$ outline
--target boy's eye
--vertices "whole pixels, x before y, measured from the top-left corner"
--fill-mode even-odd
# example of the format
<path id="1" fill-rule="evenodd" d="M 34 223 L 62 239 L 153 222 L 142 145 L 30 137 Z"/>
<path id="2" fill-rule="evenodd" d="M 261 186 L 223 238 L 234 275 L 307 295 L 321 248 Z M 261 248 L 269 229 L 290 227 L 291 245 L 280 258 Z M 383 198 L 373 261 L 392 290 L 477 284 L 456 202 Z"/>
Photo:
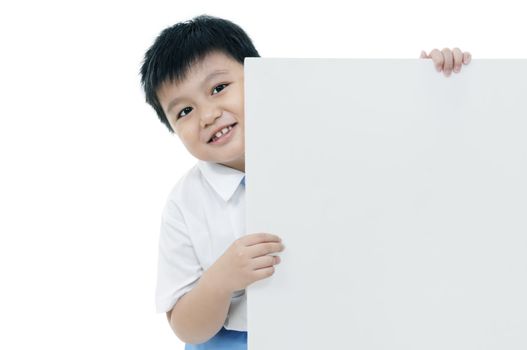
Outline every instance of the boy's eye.
<path id="1" fill-rule="evenodd" d="M 185 108 L 181 110 L 182 111 L 178 114 L 177 119 L 178 119 L 183 116 L 187 115 L 192 109 L 191 107 L 185 107 Z M 220 87 L 222 87 L 221 88 L 218 93 L 222 91 L 225 87 L 229 85 L 230 84 L 221 84 L 217 86 L 213 89 L 213 91 Z M 182 114 L 184 111 L 185 113 L 184 115 Z M 188 112 L 185 112 L 186 110 Z"/>
<path id="2" fill-rule="evenodd" d="M 223 87 L 220 89 L 220 93 L 224 88 L 225 86 L 226 88 L 227 84 L 221 84 L 217 86 L 213 89 L 213 91 L 217 89 L 219 87 Z"/>
<path id="3" fill-rule="evenodd" d="M 181 114 L 185 111 L 191 109 L 191 107 L 185 107 L 185 108 L 181 110 L 182 111 L 178 114 L 178 118 L 182 116 L 185 116 Z M 190 112 L 189 110 L 186 114 L 185 112 L 185 115 Z"/>

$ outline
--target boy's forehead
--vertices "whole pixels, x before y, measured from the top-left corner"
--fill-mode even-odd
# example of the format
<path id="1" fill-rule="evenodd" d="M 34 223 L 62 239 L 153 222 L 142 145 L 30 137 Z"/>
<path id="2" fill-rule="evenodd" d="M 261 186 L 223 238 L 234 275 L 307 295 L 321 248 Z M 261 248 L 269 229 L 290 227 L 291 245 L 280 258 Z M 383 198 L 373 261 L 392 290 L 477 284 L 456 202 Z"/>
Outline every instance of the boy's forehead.
<path id="1" fill-rule="evenodd" d="M 205 66 L 210 63 L 227 64 L 232 65 L 239 64 L 239 62 L 234 59 L 230 56 L 221 51 L 212 51 L 203 56 L 198 58 L 194 63 L 193 66 L 198 66 L 202 67 Z"/>
<path id="2" fill-rule="evenodd" d="M 233 71 L 243 67 L 240 63 L 229 56 L 221 52 L 211 52 L 205 56 L 196 60 L 197 61 L 193 62 L 189 69 L 186 73 L 186 78 L 196 75 L 203 75 L 208 74 L 212 71 L 219 70 Z"/>
<path id="3" fill-rule="evenodd" d="M 212 52 L 198 59 L 190 65 L 190 67 L 185 71 L 180 80 L 175 80 L 168 83 L 170 83 L 177 86 L 195 82 L 199 83 L 219 75 L 233 73 L 243 73 L 243 65 L 229 56 L 221 52 Z"/>

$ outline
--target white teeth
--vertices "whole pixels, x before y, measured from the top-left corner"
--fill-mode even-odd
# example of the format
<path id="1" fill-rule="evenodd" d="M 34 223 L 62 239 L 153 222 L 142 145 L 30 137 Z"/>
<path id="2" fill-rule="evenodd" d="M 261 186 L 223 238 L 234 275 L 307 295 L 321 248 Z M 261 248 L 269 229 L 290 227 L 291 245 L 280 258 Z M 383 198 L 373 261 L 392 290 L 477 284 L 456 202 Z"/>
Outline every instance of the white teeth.
<path id="1" fill-rule="evenodd" d="M 225 134 L 232 129 L 232 126 L 230 126 L 223 128 L 223 129 L 215 134 L 212 140 L 212 142 L 216 141 L 219 138 Z"/>
<path id="2" fill-rule="evenodd" d="M 223 129 L 215 134 L 216 137 L 218 138 L 227 132 L 230 129 L 227 127 Z"/>

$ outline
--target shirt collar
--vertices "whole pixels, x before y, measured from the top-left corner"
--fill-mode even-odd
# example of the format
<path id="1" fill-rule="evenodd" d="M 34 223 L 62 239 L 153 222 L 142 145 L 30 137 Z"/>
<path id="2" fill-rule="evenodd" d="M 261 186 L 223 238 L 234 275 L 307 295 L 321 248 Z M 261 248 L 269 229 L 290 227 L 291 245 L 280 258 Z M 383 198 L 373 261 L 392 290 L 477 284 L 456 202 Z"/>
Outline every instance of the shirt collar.
<path id="1" fill-rule="evenodd" d="M 199 160 L 198 163 L 198 167 L 204 177 L 214 190 L 219 194 L 221 198 L 227 201 L 231 198 L 237 188 L 240 184 L 245 174 L 244 172 L 216 163 Z"/>

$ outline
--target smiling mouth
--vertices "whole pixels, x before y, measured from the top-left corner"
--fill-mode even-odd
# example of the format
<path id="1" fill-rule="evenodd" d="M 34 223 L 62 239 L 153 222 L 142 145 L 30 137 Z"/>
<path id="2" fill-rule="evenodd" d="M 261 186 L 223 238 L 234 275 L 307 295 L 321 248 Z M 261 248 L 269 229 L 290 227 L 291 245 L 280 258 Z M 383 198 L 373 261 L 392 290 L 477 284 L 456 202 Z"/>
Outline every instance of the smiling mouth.
<path id="1" fill-rule="evenodd" d="M 230 129 L 226 134 L 223 134 L 220 138 L 224 136 L 225 135 L 226 135 L 232 131 L 232 127 L 233 128 L 239 123 L 235 122 L 237 123 L 234 123 L 228 126 L 231 127 L 231 131 Z M 213 137 L 206 143 L 211 143 L 215 140 L 218 140 L 215 137 L 215 135 L 211 136 Z"/>

